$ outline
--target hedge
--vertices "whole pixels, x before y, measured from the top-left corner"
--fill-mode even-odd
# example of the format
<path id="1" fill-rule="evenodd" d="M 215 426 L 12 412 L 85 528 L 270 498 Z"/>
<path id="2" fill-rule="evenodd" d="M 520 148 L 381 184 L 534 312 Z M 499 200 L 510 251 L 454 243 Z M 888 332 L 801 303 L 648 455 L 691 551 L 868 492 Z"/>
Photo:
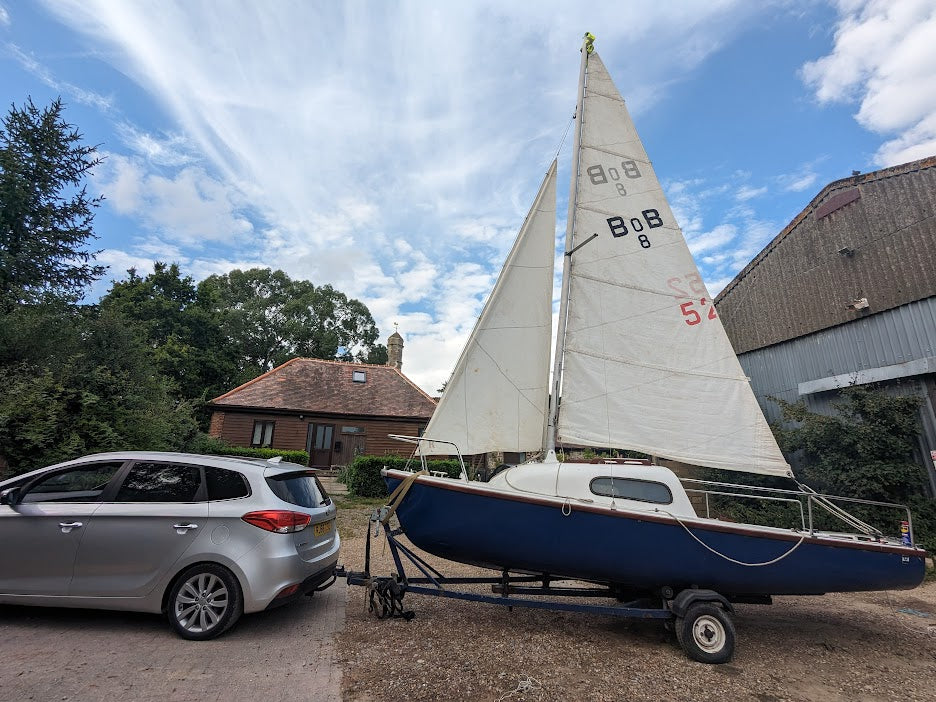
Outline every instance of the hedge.
<path id="1" fill-rule="evenodd" d="M 392 456 L 365 456 L 356 457 L 349 465 L 347 469 L 347 485 L 349 493 L 353 496 L 374 498 L 388 496 L 388 491 L 386 485 L 381 475 L 381 469 L 385 467 L 402 470 L 407 467 L 408 459 Z M 427 460 L 427 466 L 430 471 L 443 471 L 451 477 L 459 477 L 461 473 L 461 466 L 457 460 Z M 418 460 L 409 461 L 410 468 L 419 466 Z"/>
<path id="2" fill-rule="evenodd" d="M 307 466 L 309 462 L 309 457 L 308 453 L 304 451 L 263 448 L 255 448 L 239 447 L 229 446 L 218 452 L 222 455 L 227 455 L 253 457 L 268 459 L 280 456 L 286 461 L 298 464 L 303 466 Z"/>
<path id="3" fill-rule="evenodd" d="M 256 448 L 232 446 L 220 439 L 200 434 L 187 449 L 194 453 L 209 455 L 228 455 L 260 458 L 267 459 L 280 456 L 286 461 L 306 466 L 309 462 L 309 456 L 307 452 L 303 451 L 274 449 L 270 448 Z"/>

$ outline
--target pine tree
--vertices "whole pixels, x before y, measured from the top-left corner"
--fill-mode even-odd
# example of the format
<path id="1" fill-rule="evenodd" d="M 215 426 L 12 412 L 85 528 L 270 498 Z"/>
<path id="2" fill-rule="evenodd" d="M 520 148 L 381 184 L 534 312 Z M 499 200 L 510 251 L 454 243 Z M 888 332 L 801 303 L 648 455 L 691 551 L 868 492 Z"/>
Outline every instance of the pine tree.
<path id="1" fill-rule="evenodd" d="M 19 303 L 32 303 L 49 296 L 75 299 L 84 288 L 102 275 L 106 268 L 94 264 L 95 252 L 86 250 L 87 243 L 96 237 L 91 228 L 94 212 L 103 197 L 90 198 L 83 180 L 100 161 L 95 147 L 82 144 L 83 136 L 63 119 L 64 106 L 59 98 L 45 109 L 38 109 L 29 97 L 23 108 L 11 107 L 0 128 L 0 311 L 8 311 Z"/>

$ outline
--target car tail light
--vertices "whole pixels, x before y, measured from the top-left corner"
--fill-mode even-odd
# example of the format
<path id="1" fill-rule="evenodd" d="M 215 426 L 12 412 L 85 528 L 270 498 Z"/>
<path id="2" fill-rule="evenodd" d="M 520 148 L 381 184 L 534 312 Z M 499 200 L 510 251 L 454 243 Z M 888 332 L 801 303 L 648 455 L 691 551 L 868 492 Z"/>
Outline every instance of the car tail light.
<path id="1" fill-rule="evenodd" d="M 243 520 L 259 528 L 276 533 L 288 533 L 301 531 L 308 526 L 311 520 L 311 515 L 291 511 L 279 510 L 253 511 L 242 516 Z"/>

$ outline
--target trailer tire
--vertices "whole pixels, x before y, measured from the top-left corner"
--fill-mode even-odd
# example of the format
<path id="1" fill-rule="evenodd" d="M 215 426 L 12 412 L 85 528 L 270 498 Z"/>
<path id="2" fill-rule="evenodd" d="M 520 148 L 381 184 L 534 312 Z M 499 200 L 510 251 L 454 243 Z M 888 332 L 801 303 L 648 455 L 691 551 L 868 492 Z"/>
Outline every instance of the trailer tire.
<path id="1" fill-rule="evenodd" d="M 676 626 L 677 639 L 688 657 L 702 663 L 717 664 L 729 662 L 734 654 L 735 638 L 735 631 L 733 623 L 727 613 L 717 605 L 705 602 L 696 602 L 687 609 L 685 616 L 677 619 Z"/>

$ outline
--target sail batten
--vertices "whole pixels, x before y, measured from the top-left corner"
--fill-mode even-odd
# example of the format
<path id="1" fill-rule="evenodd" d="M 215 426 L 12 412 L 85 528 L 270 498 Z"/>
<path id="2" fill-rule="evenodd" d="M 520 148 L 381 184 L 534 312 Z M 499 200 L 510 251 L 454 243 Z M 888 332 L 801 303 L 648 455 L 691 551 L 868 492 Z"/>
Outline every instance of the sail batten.
<path id="1" fill-rule="evenodd" d="M 769 429 L 739 363 L 623 101 L 596 52 L 588 55 L 578 156 L 580 163 L 572 182 L 577 194 L 569 250 L 598 233 L 597 239 L 570 257 L 566 331 L 563 341 L 561 401 L 558 423 L 558 441 L 565 444 L 630 449 L 690 464 L 773 475 L 790 475 L 789 469 Z"/>

